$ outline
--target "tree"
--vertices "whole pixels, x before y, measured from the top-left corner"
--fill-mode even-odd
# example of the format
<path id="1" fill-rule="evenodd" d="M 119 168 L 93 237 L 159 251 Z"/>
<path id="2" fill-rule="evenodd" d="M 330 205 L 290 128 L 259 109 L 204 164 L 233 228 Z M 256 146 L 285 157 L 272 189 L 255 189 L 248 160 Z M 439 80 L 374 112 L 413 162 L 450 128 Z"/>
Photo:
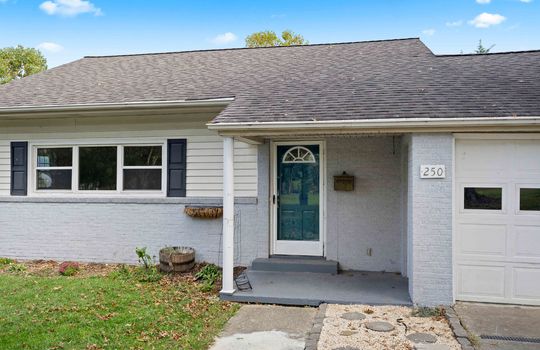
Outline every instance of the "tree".
<path id="1" fill-rule="evenodd" d="M 14 79 L 18 79 L 37 73 L 41 72 L 47 69 L 47 63 L 45 58 L 39 50 L 32 48 L 26 48 L 20 45 L 16 47 L 7 47 L 0 50 L 0 84 L 4 84 L 9 82 Z"/>
<path id="2" fill-rule="evenodd" d="M 482 40 L 479 40 L 479 43 L 476 50 L 475 51 L 476 54 L 485 54 L 489 53 L 491 49 L 496 45 L 494 44 L 492 45 L 488 48 L 484 47 L 482 43 Z"/>
<path id="3" fill-rule="evenodd" d="M 247 47 L 251 48 L 258 47 L 288 46 L 295 45 L 305 45 L 310 43 L 304 39 L 302 35 L 297 34 L 290 30 L 285 30 L 281 33 L 281 37 L 278 37 L 276 33 L 273 31 L 264 31 L 256 32 L 246 37 L 245 42 Z"/>

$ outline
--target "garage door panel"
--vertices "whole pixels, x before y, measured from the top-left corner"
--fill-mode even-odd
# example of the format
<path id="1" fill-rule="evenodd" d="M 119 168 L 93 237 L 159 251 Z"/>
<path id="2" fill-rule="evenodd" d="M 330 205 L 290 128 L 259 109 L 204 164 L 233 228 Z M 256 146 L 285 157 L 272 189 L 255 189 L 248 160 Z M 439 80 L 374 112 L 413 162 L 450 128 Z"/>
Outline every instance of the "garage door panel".
<path id="1" fill-rule="evenodd" d="M 527 304 L 540 305 L 540 210 L 537 211 L 539 198 L 536 188 L 540 187 L 540 138 L 528 135 L 506 135 L 501 139 L 457 139 L 456 144 L 455 226 L 456 276 L 456 298 L 462 300 Z M 467 205 L 465 206 L 464 187 L 473 187 L 467 190 Z M 502 188 L 502 195 L 494 192 L 495 187 Z"/>
<path id="2" fill-rule="evenodd" d="M 505 268 L 503 265 L 497 266 L 475 265 L 458 265 L 458 284 L 459 288 L 458 292 L 461 296 L 476 297 L 504 297 L 505 275 Z"/>
<path id="3" fill-rule="evenodd" d="M 514 230 L 515 233 L 513 241 L 513 256 L 517 258 L 531 258 L 536 260 L 540 264 L 540 226 L 515 226 Z"/>
<path id="4" fill-rule="evenodd" d="M 507 165 L 505 161 L 507 157 L 501 156 L 508 154 L 508 142 L 492 143 L 487 143 L 482 140 L 468 140 L 462 141 L 456 146 L 456 176 L 483 177 L 490 175 L 496 174 L 500 176 L 504 175 Z"/>
<path id="5" fill-rule="evenodd" d="M 540 155 L 539 151 L 540 147 L 540 140 L 523 140 L 516 143 L 515 162 L 515 169 L 517 173 L 516 176 L 521 177 L 531 177 L 535 175 L 540 175 Z"/>
<path id="6" fill-rule="evenodd" d="M 473 256 L 481 255 L 494 257 L 504 257 L 506 254 L 507 230 L 506 225 L 482 224 L 460 224 L 458 231 L 458 240 L 459 244 L 458 249 L 458 254 Z"/>
<path id="7" fill-rule="evenodd" d="M 512 269 L 513 281 L 512 296 L 515 298 L 523 299 L 540 300 L 540 269 L 532 267 L 531 268 L 525 267 L 515 267 Z"/>

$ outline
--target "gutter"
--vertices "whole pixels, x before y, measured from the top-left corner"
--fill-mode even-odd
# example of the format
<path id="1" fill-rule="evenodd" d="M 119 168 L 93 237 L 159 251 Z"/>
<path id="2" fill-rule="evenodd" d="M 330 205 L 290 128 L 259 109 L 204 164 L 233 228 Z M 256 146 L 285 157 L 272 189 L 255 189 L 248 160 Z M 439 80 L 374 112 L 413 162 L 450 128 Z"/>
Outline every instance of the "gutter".
<path id="1" fill-rule="evenodd" d="M 527 125 L 540 125 L 540 116 L 530 116 L 525 117 L 496 117 L 444 118 L 399 118 L 377 119 L 344 120 L 326 121 L 299 121 L 277 122 L 248 122 L 226 123 L 207 123 L 208 129 L 221 131 L 234 130 L 276 130 L 299 129 L 309 130 L 330 129 L 369 129 L 373 128 L 380 129 L 397 127 L 402 128 L 460 127 L 481 126 Z"/>
<path id="2" fill-rule="evenodd" d="M 168 108 L 191 107 L 225 107 L 235 99 L 231 97 L 229 98 L 222 98 L 198 100 L 182 100 L 160 101 L 141 101 L 133 102 L 111 103 L 72 104 L 70 105 L 53 105 L 31 106 L 7 107 L 0 107 L 0 115 L 15 114 L 61 112 L 87 112 L 103 110 L 117 110 L 135 108 L 133 109 L 148 108 Z"/>

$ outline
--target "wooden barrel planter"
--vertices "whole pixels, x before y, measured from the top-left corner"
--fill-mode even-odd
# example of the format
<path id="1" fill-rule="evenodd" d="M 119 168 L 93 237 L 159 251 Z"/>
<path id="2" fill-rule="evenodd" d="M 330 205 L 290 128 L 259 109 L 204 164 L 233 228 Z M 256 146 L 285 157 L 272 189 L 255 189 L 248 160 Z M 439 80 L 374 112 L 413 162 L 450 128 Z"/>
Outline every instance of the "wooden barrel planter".
<path id="1" fill-rule="evenodd" d="M 190 247 L 167 247 L 160 250 L 159 254 L 160 266 L 160 270 L 164 272 L 185 272 L 190 270 L 194 267 L 195 263 L 195 250 Z"/>

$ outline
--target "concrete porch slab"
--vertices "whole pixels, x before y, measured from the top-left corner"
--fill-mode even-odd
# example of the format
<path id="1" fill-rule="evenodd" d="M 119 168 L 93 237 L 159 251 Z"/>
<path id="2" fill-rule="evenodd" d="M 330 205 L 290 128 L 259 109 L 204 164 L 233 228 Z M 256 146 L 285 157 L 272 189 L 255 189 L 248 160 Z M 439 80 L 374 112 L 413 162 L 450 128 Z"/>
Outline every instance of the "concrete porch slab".
<path id="1" fill-rule="evenodd" d="M 346 304 L 395 305 L 412 305 L 408 292 L 408 279 L 393 273 L 367 272 L 343 272 L 336 275 L 324 273 L 290 272 L 256 271 L 248 269 L 246 273 L 252 286 L 252 291 L 237 291 L 231 295 L 222 294 L 220 298 L 231 301 L 289 305 L 302 305 L 317 306 L 323 303 Z"/>

